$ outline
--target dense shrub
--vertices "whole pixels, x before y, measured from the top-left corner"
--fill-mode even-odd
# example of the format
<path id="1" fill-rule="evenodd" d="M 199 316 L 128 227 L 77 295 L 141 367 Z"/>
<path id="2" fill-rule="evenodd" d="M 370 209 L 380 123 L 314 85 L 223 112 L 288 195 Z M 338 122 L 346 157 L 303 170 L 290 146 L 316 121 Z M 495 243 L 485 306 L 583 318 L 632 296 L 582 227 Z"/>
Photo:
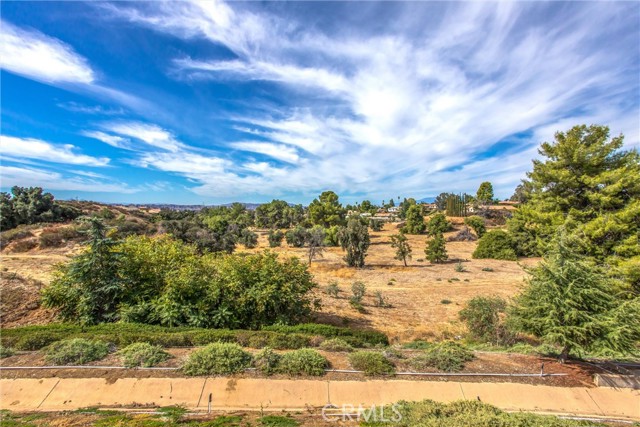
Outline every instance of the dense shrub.
<path id="1" fill-rule="evenodd" d="M 33 233 L 29 230 L 30 226 L 23 225 L 13 229 L 8 230 L 0 232 L 0 249 L 4 249 L 8 244 L 14 241 L 23 239 L 31 237 L 34 237 Z"/>
<path id="2" fill-rule="evenodd" d="M 101 341 L 94 341 L 81 338 L 73 338 L 75 339 L 64 340 L 55 342 L 49 346 L 45 354 L 45 360 L 49 363 L 56 365 L 81 365 L 86 363 L 104 358 L 109 352 L 107 344 Z"/>
<path id="3" fill-rule="evenodd" d="M 346 251 L 346 255 L 344 259 L 348 266 L 360 268 L 364 266 L 367 253 L 370 243 L 370 238 L 367 226 L 362 224 L 358 218 L 351 218 L 348 222 L 346 227 L 341 227 L 338 233 L 338 238 L 343 251 Z"/>
<path id="4" fill-rule="evenodd" d="M 9 357 L 15 354 L 15 351 L 10 347 L 4 346 L 0 344 L 0 359 L 3 358 Z"/>
<path id="5" fill-rule="evenodd" d="M 254 232 L 251 231 L 247 229 L 243 229 L 239 237 L 237 242 L 242 244 L 247 248 L 254 248 L 257 246 L 258 240 L 258 235 Z"/>
<path id="6" fill-rule="evenodd" d="M 61 203 L 56 201 L 51 193 L 44 193 L 41 187 L 23 187 L 13 186 L 10 193 L 0 192 L 0 230 L 7 230 L 22 224 L 32 224 L 42 222 L 60 222 L 73 219 L 80 216 L 81 212 L 65 203 Z"/>
<path id="7" fill-rule="evenodd" d="M 253 357 L 238 345 L 229 343 L 212 343 L 203 348 L 192 352 L 182 368 L 183 372 L 188 375 L 213 375 L 232 374 L 241 372 L 250 366 Z"/>
<path id="8" fill-rule="evenodd" d="M 472 255 L 473 259 L 484 259 L 488 258 L 492 259 L 509 260 L 517 260 L 517 256 L 513 246 L 513 243 L 509 234 L 501 230 L 489 231 L 478 241 L 478 245 Z"/>
<path id="9" fill-rule="evenodd" d="M 12 247 L 12 251 L 18 253 L 26 252 L 37 247 L 38 246 L 38 242 L 39 241 L 34 238 L 30 238 L 30 239 L 21 240 L 14 243 Z"/>
<path id="10" fill-rule="evenodd" d="M 410 366 L 417 371 L 423 371 L 429 368 L 435 368 L 441 371 L 450 372 L 456 372 L 463 369 L 465 362 L 473 360 L 474 356 L 472 352 L 461 345 L 452 341 L 446 341 L 428 347 L 422 355 L 417 356 L 410 360 Z"/>
<path id="11" fill-rule="evenodd" d="M 351 352 L 355 349 L 350 344 L 343 339 L 339 338 L 334 338 L 323 341 L 320 345 L 321 350 L 335 352 Z"/>
<path id="12" fill-rule="evenodd" d="M 316 303 L 309 292 L 316 286 L 306 266 L 295 257 L 279 261 L 276 254 L 266 251 L 258 254 L 226 255 L 220 256 L 200 255 L 194 246 L 185 244 L 166 235 L 156 237 L 132 236 L 118 244 L 104 237 L 104 226 L 94 225 L 103 229 L 94 230 L 90 248 L 57 271 L 53 281 L 42 293 L 45 306 L 58 309 L 63 320 L 88 324 L 121 320 L 138 323 L 160 324 L 164 326 L 181 326 L 256 329 L 264 325 L 276 323 L 296 323 L 308 317 Z"/>
<path id="13" fill-rule="evenodd" d="M 164 351 L 161 347 L 144 342 L 131 344 L 118 352 L 122 359 L 124 366 L 129 368 L 140 367 L 151 367 L 166 360 L 171 357 L 168 353 Z"/>
<path id="14" fill-rule="evenodd" d="M 387 375 L 395 373 L 395 366 L 382 354 L 378 352 L 368 351 L 358 351 L 349 355 L 349 361 L 352 367 L 356 370 L 362 371 L 367 375 Z"/>
<path id="15" fill-rule="evenodd" d="M 427 259 L 432 263 L 439 263 L 443 262 L 448 259 L 448 255 L 446 249 L 446 244 L 442 233 L 439 233 L 429 240 L 427 242 L 424 252 Z"/>
<path id="16" fill-rule="evenodd" d="M 282 231 L 278 230 L 270 230 L 268 236 L 269 246 L 272 248 L 281 246 L 283 238 L 284 238 L 284 234 Z"/>
<path id="17" fill-rule="evenodd" d="M 318 352 L 312 349 L 306 348 L 292 351 L 283 354 L 280 360 L 278 371 L 290 375 L 307 375 L 318 376 L 326 374 L 324 370 L 329 366 L 328 360 Z"/>
<path id="18" fill-rule="evenodd" d="M 383 220 L 375 219 L 370 219 L 369 222 L 369 227 L 370 227 L 372 231 L 380 231 L 382 230 L 384 225 L 384 221 Z"/>
<path id="19" fill-rule="evenodd" d="M 450 230 L 451 224 L 443 213 L 435 213 L 430 219 L 426 225 L 426 231 L 429 236 L 436 236 L 440 234 L 444 233 Z"/>
<path id="20" fill-rule="evenodd" d="M 294 247 L 303 247 L 307 239 L 308 235 L 308 231 L 304 227 L 300 226 L 296 226 L 294 229 L 289 230 L 285 233 L 285 237 L 288 245 Z"/>
<path id="21" fill-rule="evenodd" d="M 335 226 L 327 227 L 325 229 L 325 238 L 324 242 L 325 246 L 335 247 L 340 245 L 339 238 L 339 233 L 340 227 L 336 225 Z"/>
<path id="22" fill-rule="evenodd" d="M 265 375 L 272 375 L 277 372 L 281 358 L 279 354 L 275 352 L 270 347 L 266 347 L 257 353 L 253 357 L 253 365 L 257 371 Z"/>
<path id="23" fill-rule="evenodd" d="M 402 228 L 402 232 L 408 234 L 421 234 L 425 229 L 425 225 L 421 207 L 417 205 L 411 205 L 407 210 L 405 216 L 405 224 Z"/>
<path id="24" fill-rule="evenodd" d="M 475 297 L 469 301 L 465 307 L 459 313 L 460 320 L 464 321 L 470 333 L 474 338 L 499 344 L 501 332 L 500 321 L 500 313 L 504 313 L 506 307 L 506 303 L 502 298 L 496 297 Z"/>
<path id="25" fill-rule="evenodd" d="M 482 217 L 478 216 L 472 216 L 464 218 L 464 224 L 472 228 L 476 235 L 480 238 L 485 234 L 486 230 L 485 221 Z"/>
<path id="26" fill-rule="evenodd" d="M 361 303 L 366 293 L 366 286 L 363 282 L 359 281 L 355 281 L 357 282 L 352 283 L 351 287 L 352 293 L 352 297 L 351 299 L 356 302 Z"/>
<path id="27" fill-rule="evenodd" d="M 57 229 L 53 228 L 45 228 L 42 232 L 39 238 L 39 245 L 41 248 L 54 247 L 59 247 L 63 245 L 65 239 L 61 233 Z"/>

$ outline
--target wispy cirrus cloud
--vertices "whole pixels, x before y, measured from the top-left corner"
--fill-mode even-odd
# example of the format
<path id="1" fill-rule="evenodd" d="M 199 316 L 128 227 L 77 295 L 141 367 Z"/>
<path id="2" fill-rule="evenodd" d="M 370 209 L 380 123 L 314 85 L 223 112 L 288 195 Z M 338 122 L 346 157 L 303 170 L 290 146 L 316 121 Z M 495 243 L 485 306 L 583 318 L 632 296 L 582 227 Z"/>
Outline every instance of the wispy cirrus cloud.
<path id="1" fill-rule="evenodd" d="M 59 40 L 45 35 L 34 30 L 20 28 L 2 19 L 0 23 L 0 53 L 2 68 L 23 76 L 48 83 L 73 83 L 90 84 L 95 81 L 95 73 L 85 58 L 79 55 L 68 45 Z"/>
<path id="2" fill-rule="evenodd" d="M 9 158 L 15 161 L 25 160 L 29 161 L 36 160 L 64 164 L 92 166 L 105 166 L 109 164 L 110 159 L 105 157 L 95 157 L 78 153 L 78 148 L 70 144 L 57 144 L 33 138 L 24 138 L 2 135 L 0 138 L 0 152 L 5 159 Z"/>
<path id="3" fill-rule="evenodd" d="M 629 102 L 640 88 L 638 52 L 629 55 L 629 49 L 637 45 L 637 8 L 624 4 L 589 3 L 556 8 L 554 4 L 502 3 L 429 3 L 373 4 L 371 8 L 393 8 L 395 23 L 372 32 L 344 23 L 338 31 L 325 30 L 322 25 L 308 26 L 308 15 L 280 14 L 278 10 L 245 4 L 195 1 L 182 3 L 110 4 L 107 8 L 115 17 L 187 40 L 198 38 L 229 49 L 236 58 L 177 57 L 169 74 L 173 77 L 219 81 L 262 82 L 273 85 L 259 87 L 279 101 L 269 109 L 248 109 L 231 117 L 231 127 L 250 136 L 258 136 L 265 142 L 231 143 L 231 147 L 245 151 L 261 153 L 286 163 L 245 162 L 254 175 L 200 176 L 197 194 L 217 194 L 221 183 L 267 194 L 298 190 L 309 194 L 326 188 L 381 197 L 391 189 L 405 194 L 428 195 L 451 189 L 472 190 L 484 178 L 495 182 L 499 194 L 506 196 L 524 175 L 540 141 L 554 137 L 550 129 L 563 130 L 571 123 L 612 123 L 612 133 L 625 132 L 630 146 L 640 142 L 637 99 L 630 109 Z M 505 168 L 506 161 L 519 166 Z"/>
<path id="4" fill-rule="evenodd" d="M 107 140 L 116 141 L 122 141 L 122 136 L 136 139 L 150 146 L 173 152 L 179 151 L 184 145 L 176 139 L 172 133 L 156 125 L 142 122 L 124 121 L 102 123 L 101 128 L 121 136 L 108 135 L 103 132 L 90 132 L 96 138 L 108 143 Z"/>

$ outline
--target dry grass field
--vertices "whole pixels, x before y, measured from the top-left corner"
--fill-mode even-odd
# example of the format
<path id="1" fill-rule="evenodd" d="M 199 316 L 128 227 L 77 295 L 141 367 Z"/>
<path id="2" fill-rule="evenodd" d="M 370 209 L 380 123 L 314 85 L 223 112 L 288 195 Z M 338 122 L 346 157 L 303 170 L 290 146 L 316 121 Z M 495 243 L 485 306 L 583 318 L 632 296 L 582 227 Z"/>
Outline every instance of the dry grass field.
<path id="1" fill-rule="evenodd" d="M 342 258 L 345 253 L 338 247 L 326 248 L 322 258 L 315 259 L 310 268 L 319 286 L 316 293 L 323 303 L 316 320 L 336 325 L 377 329 L 389 335 L 392 342 L 404 342 L 420 338 L 439 338 L 460 335 L 465 331 L 457 319 L 457 313 L 469 299 L 481 295 L 497 295 L 508 298 L 516 294 L 525 276 L 522 266 L 537 263 L 536 259 L 526 259 L 518 261 L 474 260 L 471 255 L 477 242 L 447 242 L 449 261 L 442 264 L 431 264 L 425 260 L 424 249 L 427 239 L 426 235 L 408 236 L 414 255 L 405 268 L 400 260 L 394 260 L 394 250 L 390 245 L 390 236 L 398 231 L 396 223 L 387 223 L 381 232 L 371 232 L 371 244 L 364 269 L 347 268 Z M 3 271 L 0 280 L 0 289 L 3 295 L 3 327 L 50 322 L 52 315 L 37 306 L 38 289 L 49 282 L 55 264 L 66 261 L 80 249 L 76 246 L 42 250 L 36 249 L 21 253 L 11 253 L 11 245 L 0 253 Z M 367 291 L 364 301 L 365 313 L 359 312 L 350 305 L 351 283 L 361 281 L 366 285 Z M 273 249 L 282 256 L 297 256 L 306 261 L 307 248 L 289 248 L 284 241 L 282 247 Z M 260 251 L 268 248 L 267 231 L 259 231 L 259 246 L 253 249 L 238 247 L 237 251 Z M 329 297 L 324 290 L 327 285 L 335 280 L 341 291 L 338 298 Z M 375 307 L 375 291 L 380 292 L 390 307 Z M 467 271 L 457 272 L 454 268 L 459 261 Z M 455 228 L 461 227 L 461 218 L 452 218 Z M 18 281 L 14 273 L 24 279 Z M 445 233 L 445 238 L 456 232 Z M 494 271 L 482 271 L 487 267 Z"/>

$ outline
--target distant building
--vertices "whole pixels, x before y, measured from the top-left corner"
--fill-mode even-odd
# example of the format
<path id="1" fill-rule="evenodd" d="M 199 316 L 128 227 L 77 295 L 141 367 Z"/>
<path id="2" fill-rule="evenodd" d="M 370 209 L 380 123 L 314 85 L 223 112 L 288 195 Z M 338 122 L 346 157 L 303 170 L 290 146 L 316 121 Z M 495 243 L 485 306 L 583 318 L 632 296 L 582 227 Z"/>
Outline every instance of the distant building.
<path id="1" fill-rule="evenodd" d="M 400 211 L 400 207 L 394 206 L 395 207 L 390 207 L 386 210 L 390 213 L 398 213 Z"/>

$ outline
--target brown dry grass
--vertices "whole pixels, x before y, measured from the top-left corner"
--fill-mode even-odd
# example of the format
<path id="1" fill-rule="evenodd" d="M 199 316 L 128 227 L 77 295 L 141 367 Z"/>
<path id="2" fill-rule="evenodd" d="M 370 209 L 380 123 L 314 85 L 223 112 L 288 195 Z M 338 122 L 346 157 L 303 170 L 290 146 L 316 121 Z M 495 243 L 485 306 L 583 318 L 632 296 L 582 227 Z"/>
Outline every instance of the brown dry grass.
<path id="1" fill-rule="evenodd" d="M 522 266 L 535 264 L 537 259 L 523 259 L 518 262 L 491 260 L 474 260 L 471 256 L 477 242 L 447 242 L 449 261 L 442 264 L 431 264 L 424 260 L 424 249 L 428 237 L 424 235 L 408 235 L 414 258 L 404 267 L 402 262 L 394 259 L 394 251 L 390 244 L 390 236 L 398 231 L 395 223 L 387 223 L 381 232 L 371 232 L 371 242 L 365 268 L 360 269 L 348 268 L 342 259 L 344 254 L 340 248 L 326 248 L 323 257 L 313 261 L 310 269 L 320 287 L 315 292 L 323 307 L 316 320 L 342 326 L 375 328 L 389 335 L 393 342 L 403 342 L 420 338 L 425 339 L 451 337 L 464 333 L 464 329 L 457 320 L 457 313 L 470 298 L 482 295 L 497 295 L 506 298 L 514 296 L 522 284 L 525 273 Z M 4 251 L 0 254 L 3 270 L 23 277 L 49 283 L 54 264 L 68 260 L 70 256 L 80 250 L 78 246 L 68 248 L 34 249 L 26 253 L 14 254 Z M 348 299 L 351 294 L 351 283 L 361 280 L 367 288 L 364 304 L 366 313 L 360 313 L 350 306 Z M 306 262 L 308 251 L 304 248 L 289 248 L 284 241 L 283 246 L 272 250 L 284 257 L 297 256 Z M 238 248 L 238 252 L 256 252 L 268 248 L 267 231 L 259 231 L 259 245 L 253 249 Z M 324 291 L 325 286 L 335 280 L 342 291 L 337 299 L 328 296 Z M 374 307 L 374 295 L 376 291 L 381 292 L 391 308 Z M 461 273 L 454 271 L 456 262 L 461 262 L 467 271 Z M 4 279 L 0 283 L 5 294 L 13 292 Z M 462 218 L 452 218 L 454 224 L 458 229 L 462 223 Z M 493 272 L 482 271 L 484 267 L 493 268 Z M 450 300 L 452 304 L 441 304 L 444 299 Z M 456 233 L 452 230 L 445 237 Z"/>

